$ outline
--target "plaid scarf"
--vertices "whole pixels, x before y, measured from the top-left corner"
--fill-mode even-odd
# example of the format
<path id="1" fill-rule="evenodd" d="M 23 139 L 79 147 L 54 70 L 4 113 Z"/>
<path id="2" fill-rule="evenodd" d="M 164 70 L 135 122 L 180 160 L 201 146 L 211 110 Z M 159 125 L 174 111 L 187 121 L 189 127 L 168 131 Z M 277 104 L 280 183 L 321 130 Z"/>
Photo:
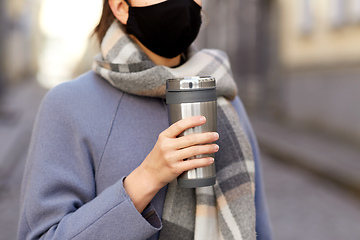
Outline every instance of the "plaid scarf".
<path id="1" fill-rule="evenodd" d="M 159 239 L 197 239 L 211 240 L 220 239 L 256 239 L 255 226 L 255 209 L 254 198 L 255 186 L 254 182 L 255 170 L 251 146 L 245 135 L 235 111 L 228 100 L 234 99 L 237 93 L 236 85 L 232 77 L 229 61 L 226 54 L 221 51 L 208 49 L 196 51 L 192 45 L 185 54 L 187 61 L 179 67 L 171 68 L 159 65 L 155 65 L 131 38 L 125 33 L 120 23 L 115 21 L 108 30 L 101 44 L 101 52 L 95 58 L 93 65 L 93 70 L 107 80 L 115 87 L 125 92 L 142 96 L 165 98 L 166 79 L 177 77 L 210 75 L 216 78 L 218 101 L 218 131 L 220 138 L 217 142 L 221 150 L 215 154 L 215 163 L 217 174 L 216 184 L 212 186 L 194 189 L 178 188 L 176 181 L 169 183 L 164 205 L 162 220 L 163 225 Z"/>

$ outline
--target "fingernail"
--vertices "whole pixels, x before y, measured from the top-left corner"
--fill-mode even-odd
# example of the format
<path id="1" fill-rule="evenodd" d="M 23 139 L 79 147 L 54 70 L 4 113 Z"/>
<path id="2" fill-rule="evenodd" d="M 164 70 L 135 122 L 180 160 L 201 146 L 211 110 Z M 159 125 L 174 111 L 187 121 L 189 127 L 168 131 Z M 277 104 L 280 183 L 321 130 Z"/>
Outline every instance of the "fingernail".
<path id="1" fill-rule="evenodd" d="M 214 138 L 218 139 L 219 138 L 219 134 L 217 133 L 212 134 L 214 135 Z"/>
<path id="2" fill-rule="evenodd" d="M 210 158 L 210 162 L 213 163 L 214 162 L 214 158 Z"/>
<path id="3" fill-rule="evenodd" d="M 215 145 L 214 148 L 217 152 L 219 150 L 219 146 L 217 145 Z"/>
<path id="4" fill-rule="evenodd" d="M 200 119 L 201 122 L 205 122 L 206 120 L 207 119 L 203 116 L 201 116 Z"/>

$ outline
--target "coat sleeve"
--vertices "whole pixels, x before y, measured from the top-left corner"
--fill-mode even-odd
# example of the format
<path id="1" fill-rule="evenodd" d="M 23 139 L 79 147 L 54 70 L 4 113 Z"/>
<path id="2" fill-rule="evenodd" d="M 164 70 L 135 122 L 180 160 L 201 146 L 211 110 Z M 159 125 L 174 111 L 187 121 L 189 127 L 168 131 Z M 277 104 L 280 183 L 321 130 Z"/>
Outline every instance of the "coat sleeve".
<path id="1" fill-rule="evenodd" d="M 86 140 L 78 133 L 76 125 L 68 111 L 67 100 L 58 90 L 53 89 L 47 95 L 41 105 L 34 128 L 24 175 L 21 196 L 21 209 L 18 233 L 18 239 L 123 239 L 147 239 L 161 229 L 161 221 L 151 205 L 146 209 L 146 218 L 137 211 L 123 186 L 123 178 L 119 177 L 118 181 L 98 195 L 96 192 L 95 171 L 92 155 Z"/>
<path id="2" fill-rule="evenodd" d="M 269 219 L 267 206 L 265 193 L 264 193 L 261 164 L 260 154 L 258 144 L 247 114 L 243 105 L 239 98 L 240 97 L 236 97 L 232 104 L 236 111 L 239 117 L 240 122 L 246 135 L 247 136 L 252 147 L 255 165 L 255 196 L 256 218 L 256 225 L 257 239 L 262 240 L 268 240 L 273 239 L 272 230 L 271 224 Z"/>

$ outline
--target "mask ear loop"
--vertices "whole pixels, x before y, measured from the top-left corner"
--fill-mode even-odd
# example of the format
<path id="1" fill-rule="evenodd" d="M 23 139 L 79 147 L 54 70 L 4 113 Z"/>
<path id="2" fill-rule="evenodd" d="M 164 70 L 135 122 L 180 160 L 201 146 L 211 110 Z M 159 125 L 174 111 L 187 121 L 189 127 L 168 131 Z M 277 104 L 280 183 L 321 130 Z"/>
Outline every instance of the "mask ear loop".
<path id="1" fill-rule="evenodd" d="M 128 5 L 130 9 L 132 7 L 128 1 L 129 0 L 124 0 Z"/>

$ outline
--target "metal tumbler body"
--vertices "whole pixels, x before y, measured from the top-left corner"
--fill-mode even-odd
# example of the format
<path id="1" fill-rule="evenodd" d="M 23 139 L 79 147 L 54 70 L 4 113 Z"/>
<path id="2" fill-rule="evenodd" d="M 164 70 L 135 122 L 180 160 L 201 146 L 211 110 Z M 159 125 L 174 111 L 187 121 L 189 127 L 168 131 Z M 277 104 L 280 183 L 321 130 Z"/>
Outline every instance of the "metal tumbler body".
<path id="1" fill-rule="evenodd" d="M 166 99 L 168 106 L 170 123 L 172 124 L 182 119 L 194 116 L 205 116 L 207 120 L 203 125 L 186 130 L 179 136 L 197 133 L 210 132 L 217 132 L 217 107 L 216 86 L 215 79 L 209 76 L 203 77 L 194 76 L 196 77 L 189 77 L 170 79 L 167 80 Z M 177 180 L 179 186 L 187 188 L 193 188 L 214 185 L 216 180 L 215 163 L 213 163 L 206 167 L 198 168 L 186 171 L 179 176 Z M 191 160 L 196 158 L 211 157 L 215 159 L 214 154 L 204 154 L 200 155 L 197 155 L 185 160 Z"/>

